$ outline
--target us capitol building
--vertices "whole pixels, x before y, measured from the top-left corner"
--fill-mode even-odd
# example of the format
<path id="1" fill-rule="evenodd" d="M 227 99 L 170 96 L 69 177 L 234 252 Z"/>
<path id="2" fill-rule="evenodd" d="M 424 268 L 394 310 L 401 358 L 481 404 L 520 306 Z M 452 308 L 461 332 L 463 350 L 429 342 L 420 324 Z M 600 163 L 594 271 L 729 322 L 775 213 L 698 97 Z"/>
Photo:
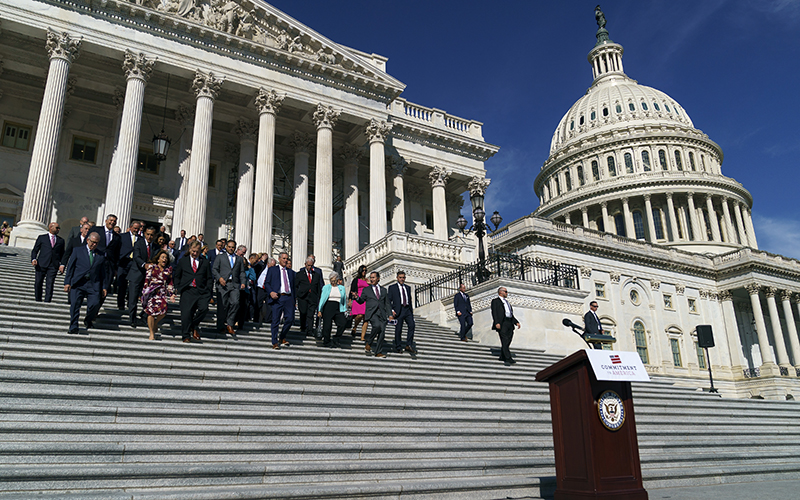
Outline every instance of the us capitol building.
<path id="1" fill-rule="evenodd" d="M 132 219 L 206 236 L 206 241 L 229 236 L 256 252 L 289 251 L 296 263 L 312 252 L 325 270 L 339 254 L 349 274 L 362 264 L 385 272 L 389 283 L 399 268 L 419 290 L 442 276 L 457 271 L 478 258 L 477 239 L 456 229 L 465 193 L 482 196 L 491 186 L 483 163 L 500 149 L 482 139 L 482 123 L 401 98 L 405 85 L 387 73 L 387 58 L 337 44 L 266 3 L 245 0 L 0 0 L 0 118 L 2 122 L 0 218 L 14 224 L 10 244 L 29 248 L 51 219 L 68 229 L 84 214 L 99 222 L 113 212 L 124 229 Z M 800 341 L 794 314 L 800 315 L 800 262 L 759 251 L 751 217 L 752 197 L 742 185 L 722 173 L 722 149 L 695 127 L 685 109 L 663 92 L 639 84 L 623 73 L 623 46 L 611 41 L 600 13 L 597 43 L 588 56 L 594 79 L 587 93 L 574 104 L 555 129 L 549 156 L 533 186 L 542 203 L 532 214 L 506 225 L 487 238 L 489 249 L 537 262 L 577 266 L 575 279 L 555 285 L 500 276 L 469 285 L 475 311 L 474 339 L 496 345 L 496 334 L 490 331 L 489 302 L 501 284 L 512 290 L 511 301 L 523 324 L 513 343 L 564 355 L 586 346 L 560 323 L 565 316 L 577 322 L 591 300 L 599 301 L 602 324 L 617 340 L 614 349 L 638 351 L 651 374 L 694 387 L 706 386 L 709 361 L 720 390 L 727 396 L 781 398 L 800 394 Z M 449 292 L 418 303 L 417 315 L 457 328 Z M 711 324 L 716 342 L 708 360 L 697 344 L 696 325 Z"/>

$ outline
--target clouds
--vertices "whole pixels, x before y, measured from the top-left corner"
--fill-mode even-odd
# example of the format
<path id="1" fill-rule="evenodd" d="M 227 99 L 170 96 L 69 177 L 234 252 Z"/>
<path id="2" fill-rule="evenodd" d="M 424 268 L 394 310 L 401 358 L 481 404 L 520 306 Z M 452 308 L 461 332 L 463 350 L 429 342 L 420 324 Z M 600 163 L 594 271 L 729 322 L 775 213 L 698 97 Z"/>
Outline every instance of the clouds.
<path id="1" fill-rule="evenodd" d="M 495 210 L 500 212 L 506 222 L 510 222 L 531 213 L 538 207 L 539 203 L 533 191 L 533 183 L 541 165 L 535 163 L 530 152 L 512 148 L 504 148 L 501 153 L 487 163 L 487 177 L 491 179 L 491 184 L 486 192 L 485 206 L 487 213 L 491 214 Z"/>
<path id="2" fill-rule="evenodd" d="M 759 249 L 784 256 L 800 260 L 800 220 L 796 219 L 769 217 L 754 213 L 753 218 Z"/>

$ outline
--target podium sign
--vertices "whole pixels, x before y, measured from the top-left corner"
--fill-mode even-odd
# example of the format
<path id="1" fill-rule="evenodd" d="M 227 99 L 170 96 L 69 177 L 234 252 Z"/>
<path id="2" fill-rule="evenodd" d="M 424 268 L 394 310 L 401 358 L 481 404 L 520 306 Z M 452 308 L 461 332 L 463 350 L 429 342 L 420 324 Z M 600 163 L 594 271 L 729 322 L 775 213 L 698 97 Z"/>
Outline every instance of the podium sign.
<path id="1" fill-rule="evenodd" d="M 637 353 L 630 353 L 598 350 L 581 350 L 536 374 L 536 381 L 549 382 L 557 485 L 554 495 L 554 500 L 586 500 L 591 499 L 624 500 L 648 500 L 648 495 L 642 484 L 641 470 L 630 382 L 626 377 L 647 377 Z M 597 372 L 592 361 L 593 356 L 597 356 Z M 595 374 L 599 373 L 601 378 L 616 377 L 610 380 L 599 379 Z M 614 365 L 622 365 L 627 369 L 614 369 Z M 649 378 L 634 378 L 634 380 L 649 380 Z M 615 363 L 617 355 L 620 362 Z"/>
<path id="2" fill-rule="evenodd" d="M 587 349 L 586 352 L 595 376 L 598 381 L 650 381 L 650 377 L 647 373 L 638 353 L 623 351 L 591 350 Z"/>

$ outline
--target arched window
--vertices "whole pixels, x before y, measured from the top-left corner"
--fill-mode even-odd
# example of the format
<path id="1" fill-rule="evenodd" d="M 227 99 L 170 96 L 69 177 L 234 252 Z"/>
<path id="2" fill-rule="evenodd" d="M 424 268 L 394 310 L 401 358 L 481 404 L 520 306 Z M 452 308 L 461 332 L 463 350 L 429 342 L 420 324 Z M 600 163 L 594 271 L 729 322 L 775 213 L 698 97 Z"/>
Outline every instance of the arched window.
<path id="1" fill-rule="evenodd" d="M 596 223 L 597 225 L 598 231 L 604 232 L 605 230 L 605 223 L 602 216 L 596 219 Z"/>
<path id="2" fill-rule="evenodd" d="M 704 157 L 705 156 L 701 154 L 700 157 L 701 167 L 702 171 L 706 171 L 706 167 Z"/>
<path id="3" fill-rule="evenodd" d="M 583 169 L 582 165 L 578 165 L 577 168 L 577 174 L 579 185 L 580 186 L 581 186 L 585 185 L 585 181 Z"/>
<path id="4" fill-rule="evenodd" d="M 553 177 L 553 181 L 556 187 L 556 196 L 562 195 L 561 194 L 561 186 L 559 177 L 557 175 Z"/>
<path id="5" fill-rule="evenodd" d="M 644 111 L 647 111 L 648 109 L 647 103 L 642 101 L 641 106 Z"/>
<path id="6" fill-rule="evenodd" d="M 609 112 L 608 113 L 608 108 L 604 107 L 603 110 L 603 116 L 608 116 Z"/>
<path id="7" fill-rule="evenodd" d="M 632 160 L 632 156 L 629 152 L 624 154 L 624 159 L 626 171 L 629 175 L 630 174 L 634 173 L 634 169 Z"/>
<path id="8" fill-rule="evenodd" d="M 668 166 L 666 158 L 666 154 L 664 150 L 663 149 L 658 151 L 659 160 L 662 170 L 668 170 Z"/>
<path id="9" fill-rule="evenodd" d="M 682 171 L 683 169 L 680 151 L 676 150 L 675 149 L 674 153 L 677 170 Z"/>
<path id="10" fill-rule="evenodd" d="M 632 216 L 634 224 L 635 235 L 636 239 L 643 240 L 645 239 L 645 234 L 642 213 L 637 210 L 632 212 Z"/>
<path id="11" fill-rule="evenodd" d="M 566 190 L 569 191 L 572 189 L 572 184 L 571 175 L 569 171 L 565 171 L 565 180 Z"/>
<path id="12" fill-rule="evenodd" d="M 615 161 L 613 156 L 608 156 L 607 159 L 608 170 L 609 174 L 612 178 L 616 176 L 616 170 Z"/>
<path id="13" fill-rule="evenodd" d="M 622 112 L 622 108 L 620 104 L 616 104 L 615 109 L 616 113 L 620 113 Z"/>
<path id="14" fill-rule="evenodd" d="M 694 156 L 693 152 L 689 152 L 688 156 L 689 158 L 690 167 L 692 171 L 696 171 L 695 159 Z"/>
<path id="15" fill-rule="evenodd" d="M 653 221 L 657 241 L 664 239 L 663 227 L 662 224 L 661 213 L 658 208 L 652 208 Z"/>
<path id="16" fill-rule="evenodd" d="M 591 164 L 592 170 L 593 179 L 595 182 L 600 180 L 599 168 L 597 160 L 593 160 Z"/>
<path id="17" fill-rule="evenodd" d="M 668 105 L 666 104 L 665 103 L 665 108 L 667 112 L 671 112 L 671 111 Z"/>
<path id="18" fill-rule="evenodd" d="M 644 364 L 648 364 L 648 359 L 647 344 L 646 337 L 645 328 L 642 322 L 637 320 L 634 324 L 633 329 L 635 338 L 636 348 L 638 353 Z"/>
<path id="19" fill-rule="evenodd" d="M 590 115 L 590 118 L 592 121 L 596 119 L 596 115 L 595 111 L 592 111 Z"/>
<path id="20" fill-rule="evenodd" d="M 653 105 L 653 106 L 656 111 L 660 111 L 660 107 L 659 107 L 658 103 L 654 102 Z"/>
<path id="21" fill-rule="evenodd" d="M 634 111 L 636 110 L 635 105 L 634 103 L 629 103 L 629 109 L 630 111 Z"/>
<path id="22" fill-rule="evenodd" d="M 627 237 L 623 213 L 619 213 L 614 216 L 614 220 L 616 228 L 616 234 L 620 236 Z"/>
<path id="23" fill-rule="evenodd" d="M 648 151 L 642 151 L 641 154 L 643 169 L 645 171 L 651 171 L 651 167 L 649 153 Z"/>
<path id="24" fill-rule="evenodd" d="M 584 116 L 582 115 L 579 120 L 579 125 L 583 125 L 584 123 Z"/>
<path id="25" fill-rule="evenodd" d="M 574 120 L 570 122 L 570 130 L 574 130 Z"/>

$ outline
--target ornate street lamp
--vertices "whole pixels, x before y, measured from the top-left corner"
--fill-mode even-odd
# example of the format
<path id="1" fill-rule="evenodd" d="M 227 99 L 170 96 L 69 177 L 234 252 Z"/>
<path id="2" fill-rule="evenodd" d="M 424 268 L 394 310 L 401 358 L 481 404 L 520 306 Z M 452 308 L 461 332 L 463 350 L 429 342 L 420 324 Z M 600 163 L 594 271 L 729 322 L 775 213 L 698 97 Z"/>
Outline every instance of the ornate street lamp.
<path id="1" fill-rule="evenodd" d="M 170 138 L 166 134 L 164 128 L 165 123 L 168 98 L 169 84 L 169 73 L 168 76 L 165 98 L 165 102 L 162 121 L 162 129 L 160 134 L 154 136 L 152 141 L 154 154 L 158 162 L 165 161 L 171 142 Z"/>
<path id="2" fill-rule="evenodd" d="M 486 214 L 484 208 L 485 191 L 490 183 L 489 179 L 474 177 L 470 182 L 468 186 L 470 191 L 470 198 L 473 210 L 473 227 L 467 230 L 468 221 L 460 214 L 455 224 L 463 234 L 474 232 L 478 240 L 478 267 L 477 278 L 478 282 L 482 282 L 489 278 L 489 273 L 486 267 L 486 257 L 483 242 L 483 238 L 487 233 L 492 233 L 498 229 L 503 220 L 498 211 L 495 211 L 489 220 L 495 229 L 492 229 L 486 224 L 485 219 Z"/>

